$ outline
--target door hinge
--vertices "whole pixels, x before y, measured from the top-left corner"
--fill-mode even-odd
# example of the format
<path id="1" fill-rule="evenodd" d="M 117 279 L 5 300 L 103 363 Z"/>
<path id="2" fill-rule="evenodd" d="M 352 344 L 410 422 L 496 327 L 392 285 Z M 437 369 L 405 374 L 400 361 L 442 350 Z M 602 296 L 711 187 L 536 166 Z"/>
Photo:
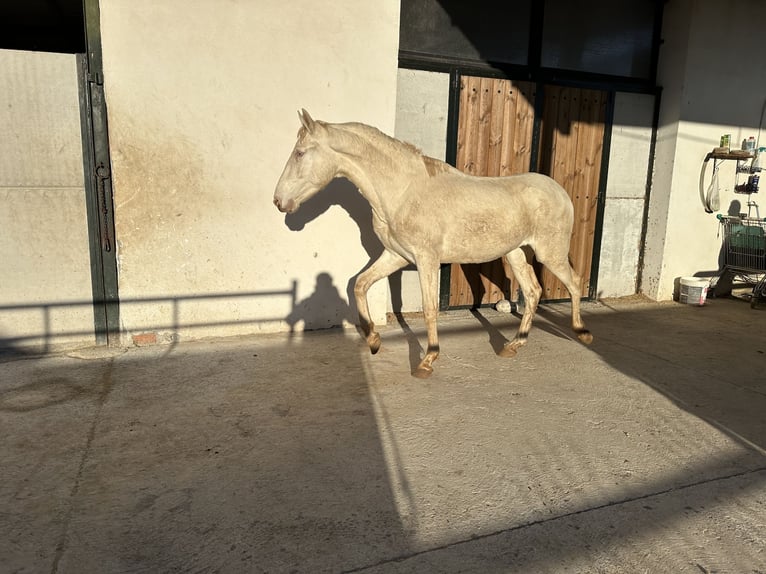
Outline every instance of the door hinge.
<path id="1" fill-rule="evenodd" d="M 101 224 L 102 227 L 101 238 L 102 249 L 107 252 L 111 252 L 112 248 L 111 226 L 109 224 L 109 219 L 110 211 L 107 191 L 106 187 L 110 184 L 110 169 L 101 162 L 96 169 L 97 185 L 98 199 Z"/>
<path id="2" fill-rule="evenodd" d="M 88 72 L 87 77 L 89 83 L 95 84 L 99 86 L 103 86 L 104 81 L 103 80 L 103 74 L 100 72 Z"/>

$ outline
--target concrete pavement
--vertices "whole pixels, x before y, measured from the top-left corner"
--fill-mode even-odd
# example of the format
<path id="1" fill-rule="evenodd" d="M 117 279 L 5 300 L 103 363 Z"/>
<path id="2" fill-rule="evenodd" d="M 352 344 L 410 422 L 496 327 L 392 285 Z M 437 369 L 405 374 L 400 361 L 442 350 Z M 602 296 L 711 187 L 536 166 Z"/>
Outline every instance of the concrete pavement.
<path id="1" fill-rule="evenodd" d="M 83 349 L 41 358 L 4 357 L 0 366 L 0 572 L 102 573 L 125 572 L 467 572 L 471 573 L 562 572 L 766 572 L 766 314 L 737 299 L 712 299 L 703 307 L 631 300 L 584 304 L 584 317 L 596 340 L 589 348 L 574 340 L 568 327 L 568 304 L 546 305 L 539 313 L 527 344 L 514 359 L 500 359 L 494 353 L 518 326 L 518 317 L 489 310 L 449 312 L 440 318 L 441 354 L 430 381 L 410 377 L 425 342 L 421 320 L 410 318 L 384 328 L 381 354 L 371 357 L 356 332 L 348 330 L 230 338 L 128 349 Z"/>

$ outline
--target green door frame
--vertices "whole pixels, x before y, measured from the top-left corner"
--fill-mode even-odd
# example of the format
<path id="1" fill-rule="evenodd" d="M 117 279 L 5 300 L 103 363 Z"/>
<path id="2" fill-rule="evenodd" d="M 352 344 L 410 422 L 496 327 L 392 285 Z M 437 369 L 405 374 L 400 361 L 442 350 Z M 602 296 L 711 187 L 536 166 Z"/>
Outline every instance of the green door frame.
<path id="1" fill-rule="evenodd" d="M 83 0 L 86 37 L 86 54 L 78 55 L 78 75 L 85 187 L 91 271 L 95 336 L 97 344 L 120 345 L 118 281 L 111 170 L 109 147 L 106 104 L 104 95 L 99 2 L 95 0 Z"/>

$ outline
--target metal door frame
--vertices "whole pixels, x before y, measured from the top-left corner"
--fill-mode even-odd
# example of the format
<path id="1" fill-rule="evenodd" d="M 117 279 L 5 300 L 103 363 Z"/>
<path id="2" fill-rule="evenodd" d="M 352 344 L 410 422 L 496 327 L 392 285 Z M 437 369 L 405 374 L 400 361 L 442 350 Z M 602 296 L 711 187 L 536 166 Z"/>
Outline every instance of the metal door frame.
<path id="1" fill-rule="evenodd" d="M 86 34 L 86 54 L 78 54 L 77 59 L 85 190 L 91 270 L 95 337 L 97 344 L 120 345 L 118 281 L 113 199 L 106 105 L 104 93 L 101 37 L 100 30 L 100 10 L 98 0 L 83 0 L 84 25 Z"/>

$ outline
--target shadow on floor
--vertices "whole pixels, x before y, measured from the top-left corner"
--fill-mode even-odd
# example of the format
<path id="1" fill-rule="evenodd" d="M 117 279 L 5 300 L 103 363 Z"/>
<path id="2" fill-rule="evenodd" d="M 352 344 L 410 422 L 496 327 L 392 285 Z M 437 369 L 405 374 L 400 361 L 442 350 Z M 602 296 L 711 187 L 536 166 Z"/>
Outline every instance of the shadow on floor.
<path id="1" fill-rule="evenodd" d="M 4 504 L 0 551 L 8 571 L 104 572 L 133 571 L 309 572 L 338 571 L 406 552 L 407 538 L 398 517 L 358 341 L 337 330 L 311 334 L 304 343 L 299 336 L 287 344 L 257 338 L 251 345 L 195 343 L 177 346 L 169 356 L 161 347 L 137 350 L 105 361 L 80 361 L 66 357 L 6 363 L 0 393 L 0 409 L 4 479 L 0 488 Z"/>
<path id="2" fill-rule="evenodd" d="M 0 552 L 9 571 L 92 572 L 216 571 L 221 572 L 606 572 L 762 572 L 766 489 L 763 368 L 765 338 L 757 336 L 763 315 L 740 301 L 715 300 L 702 309 L 679 305 L 592 307 L 584 315 L 596 341 L 588 348 L 571 339 L 567 305 L 542 308 L 527 345 L 514 360 L 498 359 L 493 350 L 518 327 L 518 318 L 489 312 L 441 321 L 443 355 L 430 382 L 414 381 L 408 372 L 423 340 L 422 324 L 408 319 L 386 330 L 382 352 L 371 359 L 356 332 L 335 330 L 280 337 L 266 336 L 178 344 L 171 348 L 144 348 L 96 361 L 60 356 L 1 363 L 0 406 L 3 518 L 0 524 Z"/>

